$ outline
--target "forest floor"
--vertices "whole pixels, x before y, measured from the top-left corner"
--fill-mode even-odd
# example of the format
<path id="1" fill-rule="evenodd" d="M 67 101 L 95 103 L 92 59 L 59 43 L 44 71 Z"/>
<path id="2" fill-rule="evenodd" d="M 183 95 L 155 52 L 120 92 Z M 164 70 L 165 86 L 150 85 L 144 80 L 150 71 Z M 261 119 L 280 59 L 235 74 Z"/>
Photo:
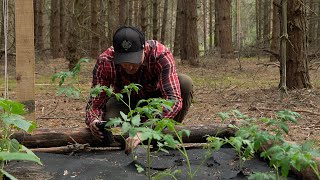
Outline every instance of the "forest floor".
<path id="1" fill-rule="evenodd" d="M 280 98 L 280 93 L 277 87 L 279 82 L 279 66 L 275 63 L 270 63 L 267 58 L 245 58 L 241 59 L 241 70 L 239 61 L 233 60 L 225 60 L 213 58 L 201 58 L 201 67 L 192 67 L 188 65 L 177 63 L 177 72 L 187 74 L 194 80 L 194 101 L 183 123 L 187 125 L 210 124 L 218 124 L 222 122 L 217 113 L 236 109 L 251 117 L 274 117 L 277 111 L 287 109 L 300 113 L 303 119 L 298 119 L 299 124 L 290 124 L 289 133 L 285 139 L 289 141 L 302 142 L 306 140 L 315 140 L 317 145 L 320 146 L 320 75 L 318 67 L 312 67 L 310 71 L 310 76 L 313 89 L 293 90 L 289 91 L 289 94 L 283 99 Z M 51 83 L 51 76 L 55 73 L 62 71 L 67 71 L 67 62 L 63 59 L 37 61 L 36 66 L 36 120 L 40 128 L 53 128 L 64 127 L 73 128 L 86 126 L 84 122 L 86 101 L 73 99 L 63 96 L 57 96 L 57 83 Z M 88 63 L 83 64 L 81 72 L 80 81 L 84 97 L 88 96 L 91 82 L 92 70 L 94 66 L 95 60 L 93 60 Z M 14 86 L 10 88 L 10 96 L 15 97 Z M 10 77 L 14 77 L 14 72 L 11 72 Z"/>

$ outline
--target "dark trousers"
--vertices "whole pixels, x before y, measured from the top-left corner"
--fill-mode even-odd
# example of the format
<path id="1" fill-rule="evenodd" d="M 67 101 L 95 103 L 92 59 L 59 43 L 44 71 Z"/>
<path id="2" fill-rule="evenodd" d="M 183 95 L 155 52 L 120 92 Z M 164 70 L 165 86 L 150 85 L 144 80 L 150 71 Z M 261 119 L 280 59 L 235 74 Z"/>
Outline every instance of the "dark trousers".
<path id="1" fill-rule="evenodd" d="M 174 120 L 178 122 L 182 122 L 187 113 L 192 102 L 193 96 L 193 84 L 192 79 L 188 76 L 184 74 L 178 74 L 178 76 L 180 84 L 181 94 L 183 101 L 183 103 L 182 108 L 174 118 Z M 123 103 L 121 101 L 117 101 L 115 97 L 111 97 L 106 104 L 105 109 L 105 115 L 103 118 L 104 121 L 108 121 L 111 118 L 119 117 L 120 115 L 120 111 L 121 111 L 126 114 L 129 112 L 129 108 Z M 154 98 L 158 98 L 162 95 L 158 93 L 157 97 L 145 97 L 144 99 Z M 132 108 L 136 107 L 136 103 L 131 103 Z"/>

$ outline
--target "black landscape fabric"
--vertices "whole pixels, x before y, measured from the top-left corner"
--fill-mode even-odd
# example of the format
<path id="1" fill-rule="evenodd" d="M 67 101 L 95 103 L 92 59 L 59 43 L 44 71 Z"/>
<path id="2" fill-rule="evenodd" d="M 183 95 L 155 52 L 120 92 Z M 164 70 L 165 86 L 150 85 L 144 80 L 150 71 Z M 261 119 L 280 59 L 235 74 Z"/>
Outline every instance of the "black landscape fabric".
<path id="1" fill-rule="evenodd" d="M 139 164 L 142 168 L 147 167 L 146 163 L 147 161 L 146 151 L 139 149 L 136 152 L 137 158 L 135 161 L 131 155 L 127 156 L 123 151 L 117 150 L 94 153 L 79 153 L 72 156 L 59 154 L 37 153 L 44 165 L 42 166 L 27 162 L 10 162 L 5 169 L 14 175 L 19 179 L 55 179 L 78 179 L 89 180 L 93 179 L 127 180 L 139 180 L 148 179 L 144 172 L 138 174 L 135 164 Z M 200 180 L 227 179 L 247 179 L 246 175 L 255 172 L 271 172 L 272 170 L 267 163 L 256 157 L 245 162 L 243 171 L 239 171 L 239 162 L 236 154 L 234 150 L 230 148 L 223 148 L 212 154 L 208 160 L 204 163 L 196 174 L 193 179 Z M 183 172 L 175 177 L 179 180 L 189 179 L 188 168 L 184 157 L 177 151 L 171 149 L 170 153 L 159 152 L 156 154 L 152 154 L 151 171 L 153 173 L 171 168 L 172 170 L 179 169 Z M 189 149 L 188 153 L 192 169 L 194 170 L 201 164 L 206 149 Z M 162 179 L 172 179 L 169 176 Z M 295 179 L 292 176 L 287 179 Z"/>

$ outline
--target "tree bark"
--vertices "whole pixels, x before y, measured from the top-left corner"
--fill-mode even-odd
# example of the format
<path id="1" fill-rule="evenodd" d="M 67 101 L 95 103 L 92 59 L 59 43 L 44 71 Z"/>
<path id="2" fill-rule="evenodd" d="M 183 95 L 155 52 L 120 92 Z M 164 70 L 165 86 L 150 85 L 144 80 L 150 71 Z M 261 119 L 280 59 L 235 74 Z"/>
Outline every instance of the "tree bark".
<path id="1" fill-rule="evenodd" d="M 167 27 L 168 15 L 168 0 L 165 0 L 164 5 L 163 17 L 162 21 L 161 34 L 161 41 L 164 45 L 165 44 L 167 31 L 166 32 Z"/>
<path id="2" fill-rule="evenodd" d="M 158 23 L 158 0 L 153 0 L 153 21 L 152 25 L 153 29 L 153 36 L 152 36 L 154 40 L 158 40 L 158 30 L 159 32 Z"/>
<path id="3" fill-rule="evenodd" d="M 207 1 L 205 0 L 203 0 L 203 41 L 204 51 L 204 55 L 208 54 L 207 53 L 207 19 L 206 21 L 207 13 Z"/>
<path id="4" fill-rule="evenodd" d="M 181 31 L 183 24 L 182 26 L 184 16 L 184 12 L 185 13 L 182 8 L 183 4 L 183 0 L 177 0 L 176 20 L 175 32 L 174 43 L 174 47 L 173 56 L 175 57 L 180 56 L 180 51 L 181 51 L 180 47 L 181 43 Z"/>
<path id="5" fill-rule="evenodd" d="M 95 58 L 99 55 L 99 51 L 100 47 L 99 46 L 100 44 L 99 39 L 99 35 L 98 20 L 99 0 L 91 0 L 91 29 L 92 33 L 91 38 L 91 50 L 90 52 L 91 58 Z"/>
<path id="6" fill-rule="evenodd" d="M 113 41 L 113 34 L 114 34 L 116 29 L 118 25 L 118 23 L 117 23 L 115 14 L 116 10 L 116 4 L 114 0 L 108 0 L 108 40 L 110 43 L 110 45 Z M 107 47 L 102 47 L 105 49 L 102 51 L 106 50 Z"/>
<path id="7" fill-rule="evenodd" d="M 60 46 L 62 50 L 59 52 L 64 53 L 63 49 L 67 48 L 66 47 L 66 40 L 67 32 L 66 23 L 67 25 L 66 18 L 66 3 L 67 5 L 66 1 L 62 0 L 61 2 L 60 0 L 60 38 L 61 46 Z M 64 56 L 65 56 L 65 54 L 61 55 Z M 39 1 L 42 2 L 42 0 Z"/>
<path id="8" fill-rule="evenodd" d="M 145 0 L 141 0 L 141 27 L 142 33 L 143 31 L 146 35 L 148 30 L 147 17 L 147 10 L 148 4 L 149 3 L 145 2 Z"/>
<path id="9" fill-rule="evenodd" d="M 279 53 L 280 47 L 280 13 L 279 15 L 280 7 L 280 0 L 273 0 L 273 13 L 272 26 L 273 24 L 272 33 L 271 44 L 270 48 L 273 53 L 278 55 L 279 56 L 271 55 L 270 57 L 270 61 L 273 62 L 279 61 L 280 55 L 280 51 Z"/>
<path id="10" fill-rule="evenodd" d="M 213 22 L 214 24 L 213 19 L 213 14 L 214 16 L 213 7 L 213 1 L 215 0 L 208 0 L 210 1 L 209 14 L 209 51 L 212 52 L 213 48 Z"/>
<path id="11" fill-rule="evenodd" d="M 88 144 L 92 147 L 102 147 L 106 146 L 106 143 L 100 141 L 93 136 L 88 128 L 74 128 L 70 129 L 66 128 L 55 128 L 50 129 L 37 129 L 31 134 L 23 132 L 17 132 L 12 135 L 11 138 L 17 139 L 20 143 L 29 148 L 44 148 L 53 147 L 66 146 L 75 142 L 81 144 Z M 175 127 L 177 131 L 184 129 L 192 131 L 189 137 L 183 136 L 183 143 L 202 143 L 206 142 L 206 135 L 215 136 L 216 134 L 220 137 L 228 137 L 234 134 L 234 130 L 227 127 L 228 126 L 214 125 L 199 125 L 195 126 L 177 126 Z M 114 135 L 115 140 L 125 146 L 123 138 L 119 135 Z M 170 133 L 167 129 L 163 133 L 167 134 Z"/>
<path id="12" fill-rule="evenodd" d="M 311 88 L 310 75 L 309 77 L 308 62 L 306 56 L 306 49 L 305 26 L 305 13 L 303 4 L 305 0 L 289 0 L 288 3 L 288 36 L 289 40 L 287 43 L 287 73 L 287 78 L 286 80 L 288 89 L 294 89 Z"/>
<path id="13" fill-rule="evenodd" d="M 183 0 L 182 3 L 182 12 L 181 10 L 182 18 L 182 22 L 180 27 L 181 29 L 181 35 L 180 42 L 180 57 L 182 62 L 187 62 L 194 66 L 198 66 L 199 64 L 198 58 L 199 54 L 198 44 L 197 23 L 197 4 L 195 0 Z"/>
<path id="14" fill-rule="evenodd" d="M 119 3 L 119 26 L 122 26 L 127 24 L 127 0 L 120 0 Z"/>
<path id="15" fill-rule="evenodd" d="M 218 10 L 219 31 L 220 44 L 221 52 L 221 58 L 233 58 L 233 54 L 232 37 L 232 29 L 231 10 L 231 0 L 218 0 L 219 7 Z"/>
<path id="16" fill-rule="evenodd" d="M 51 41 L 51 47 L 52 57 L 55 58 L 59 58 L 60 56 L 60 0 L 53 0 L 55 1 L 51 1 L 51 17 L 50 33 Z"/>

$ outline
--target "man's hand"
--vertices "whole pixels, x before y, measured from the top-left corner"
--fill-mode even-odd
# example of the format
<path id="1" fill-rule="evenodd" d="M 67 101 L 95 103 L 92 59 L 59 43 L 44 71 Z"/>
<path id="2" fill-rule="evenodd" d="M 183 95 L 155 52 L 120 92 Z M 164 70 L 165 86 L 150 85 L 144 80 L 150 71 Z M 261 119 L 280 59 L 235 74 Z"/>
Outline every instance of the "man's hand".
<path id="1" fill-rule="evenodd" d="M 97 139 L 102 140 L 104 138 L 103 135 L 103 134 L 96 125 L 96 123 L 100 122 L 99 120 L 96 120 L 92 121 L 89 125 L 89 129 L 90 127 L 91 132 Z"/>
<path id="2" fill-rule="evenodd" d="M 142 133 L 141 132 L 137 132 L 136 136 L 132 137 L 128 137 L 126 140 L 126 147 L 125 152 L 127 155 L 131 153 L 141 142 L 141 138 L 140 138 Z"/>

